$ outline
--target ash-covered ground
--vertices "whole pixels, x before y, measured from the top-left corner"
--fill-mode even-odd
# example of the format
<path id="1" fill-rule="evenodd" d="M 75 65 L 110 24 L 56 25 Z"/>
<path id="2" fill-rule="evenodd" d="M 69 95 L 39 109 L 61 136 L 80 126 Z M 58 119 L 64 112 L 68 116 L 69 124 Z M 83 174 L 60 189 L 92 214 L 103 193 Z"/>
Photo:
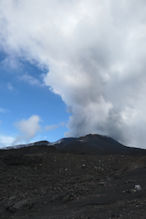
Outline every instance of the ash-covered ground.
<path id="1" fill-rule="evenodd" d="M 75 153 L 71 152 L 59 151 L 54 146 L 36 145 L 34 146 L 16 149 L 4 150 L 0 150 L 0 219 L 86 219 L 109 219 L 113 218 L 136 219 L 146 219 L 146 156 L 144 152 L 131 154 L 103 154 Z"/>

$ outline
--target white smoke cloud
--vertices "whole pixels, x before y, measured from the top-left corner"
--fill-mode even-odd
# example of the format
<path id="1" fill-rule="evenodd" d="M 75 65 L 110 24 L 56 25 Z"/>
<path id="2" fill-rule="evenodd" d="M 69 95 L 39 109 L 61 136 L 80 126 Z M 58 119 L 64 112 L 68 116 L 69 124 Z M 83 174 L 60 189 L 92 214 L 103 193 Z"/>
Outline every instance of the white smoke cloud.
<path id="1" fill-rule="evenodd" d="M 40 83 L 42 82 L 33 76 L 28 74 L 29 73 L 25 73 L 17 78 L 19 79 L 19 80 L 27 83 L 33 86 L 37 86 L 42 87 L 43 85 L 43 83 Z"/>
<path id="2" fill-rule="evenodd" d="M 6 146 L 11 146 L 15 140 L 15 138 L 11 136 L 1 135 L 0 136 L 0 148 L 2 148 Z"/>
<path id="3" fill-rule="evenodd" d="M 109 135 L 127 144 L 132 145 L 145 146 L 146 139 L 145 135 L 146 129 L 146 100 L 145 96 L 146 90 L 146 66 L 145 62 L 146 54 L 146 5 L 144 0 L 115 1 L 117 0 L 62 0 L 61 2 L 58 0 L 1 0 L 0 7 L 0 45 L 9 55 L 14 54 L 19 57 L 23 57 L 28 60 L 33 61 L 37 61 L 38 65 L 48 67 L 48 73 L 44 77 L 45 84 L 50 87 L 52 91 L 60 95 L 72 114 L 69 121 L 69 131 L 68 135 L 81 135 L 89 133 L 101 133 Z"/>
<path id="4" fill-rule="evenodd" d="M 65 124 L 66 123 L 62 122 L 58 124 L 49 125 L 48 124 L 45 128 L 46 131 L 51 131 L 59 128 L 65 126 Z"/>
<path id="5" fill-rule="evenodd" d="M 15 125 L 18 131 L 17 135 L 13 136 L 5 135 L 1 134 L 0 137 L 0 148 L 5 148 L 7 146 L 14 146 L 16 144 L 20 144 L 27 143 L 35 137 L 36 137 L 37 133 L 41 130 L 40 124 L 39 124 L 41 120 L 39 116 L 37 115 L 33 115 L 27 119 L 23 119 L 15 123 Z"/>
<path id="6" fill-rule="evenodd" d="M 40 131 L 41 128 L 40 127 L 39 121 L 40 123 L 40 117 L 36 115 L 32 115 L 30 118 L 26 119 L 24 119 L 16 123 L 16 126 L 20 133 L 18 137 L 16 137 L 15 142 L 12 143 L 16 144 L 20 142 L 28 142 L 33 138 L 37 135 L 36 134 Z"/>

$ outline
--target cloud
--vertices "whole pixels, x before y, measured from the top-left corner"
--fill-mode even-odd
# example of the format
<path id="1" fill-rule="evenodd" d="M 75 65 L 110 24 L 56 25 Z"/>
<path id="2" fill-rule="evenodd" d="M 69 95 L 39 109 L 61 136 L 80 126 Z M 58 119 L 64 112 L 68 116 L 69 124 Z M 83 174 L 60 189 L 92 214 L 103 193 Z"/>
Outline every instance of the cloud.
<path id="1" fill-rule="evenodd" d="M 12 70 L 8 72 L 13 74 L 14 71 L 16 73 L 18 69 L 22 68 L 21 62 L 17 59 L 18 58 L 12 55 L 7 54 L 7 56 L 5 53 L 5 56 L 0 63 L 2 67 L 3 67 L 5 71 L 10 70 Z M 7 50 L 7 53 L 9 53 L 9 50 Z"/>
<path id="2" fill-rule="evenodd" d="M 16 123 L 16 126 L 20 133 L 18 137 L 15 140 L 14 144 L 16 144 L 20 142 L 28 142 L 33 138 L 35 137 L 38 132 L 39 132 L 41 128 L 39 122 L 40 124 L 40 117 L 37 115 L 32 115 L 30 118 L 26 119 L 24 119 Z"/>
<path id="3" fill-rule="evenodd" d="M 33 76 L 27 73 L 24 74 L 19 77 L 19 80 L 23 81 L 33 86 L 39 86 L 39 87 L 43 86 L 43 83 L 40 83 L 42 82 Z"/>
<path id="4" fill-rule="evenodd" d="M 11 136 L 1 135 L 0 136 L 0 147 L 10 146 L 14 144 L 13 143 L 15 140 L 15 138 Z"/>
<path id="5" fill-rule="evenodd" d="M 144 0 L 138 0 L 120 1 L 113 0 L 109 1 L 105 0 L 73 0 L 69 1 L 65 0 L 60 1 L 58 0 L 27 0 L 23 1 L 17 0 L 1 0 L 0 9 L 0 45 L 5 51 L 18 57 L 24 58 L 30 61 L 35 60 L 40 66 L 44 66 L 48 68 L 48 72 L 44 77 L 45 84 L 55 93 L 60 95 L 71 113 L 68 126 L 69 130 L 68 135 L 76 136 L 91 133 L 101 133 L 109 135 L 124 143 L 131 145 L 145 146 L 146 138 L 145 134 L 146 130 L 146 100 L 145 96 L 146 90 L 146 66 L 145 62 L 146 54 L 146 5 Z"/>
<path id="6" fill-rule="evenodd" d="M 49 125 L 48 124 L 45 128 L 46 131 L 51 131 L 61 127 L 65 126 L 65 124 L 66 123 L 62 122 L 58 124 Z"/>

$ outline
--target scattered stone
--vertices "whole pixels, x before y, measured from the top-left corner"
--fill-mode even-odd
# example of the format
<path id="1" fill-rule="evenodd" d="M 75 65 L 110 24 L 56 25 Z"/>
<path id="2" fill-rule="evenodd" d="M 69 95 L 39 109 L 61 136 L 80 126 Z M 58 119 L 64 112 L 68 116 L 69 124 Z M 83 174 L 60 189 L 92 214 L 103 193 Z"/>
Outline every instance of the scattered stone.
<path id="1" fill-rule="evenodd" d="M 18 210 L 22 209 L 23 208 L 28 208 L 28 209 L 32 208 L 33 202 L 31 200 L 27 199 L 20 200 L 18 201 L 14 201 L 14 199 L 10 200 L 9 201 L 8 206 L 6 208 L 7 210 L 13 213 L 17 211 Z"/>
<path id="2" fill-rule="evenodd" d="M 100 181 L 99 183 L 98 181 L 98 185 L 105 186 L 105 182 L 104 181 Z"/>
<path id="3" fill-rule="evenodd" d="M 141 185 L 137 185 L 139 184 L 135 185 L 134 190 L 135 188 L 136 192 L 143 190 L 142 189 Z"/>
<path id="4" fill-rule="evenodd" d="M 66 194 L 63 198 L 63 202 L 68 202 L 73 200 L 77 198 L 75 194 L 71 193 L 70 194 Z"/>
<path id="5" fill-rule="evenodd" d="M 95 165 L 94 168 L 97 172 L 98 168 L 97 165 L 96 167 Z"/>
<path id="6" fill-rule="evenodd" d="M 86 164 L 82 164 L 82 167 L 85 168 L 86 166 Z"/>
<path id="7" fill-rule="evenodd" d="M 133 193 L 140 192 L 142 189 L 143 188 L 139 185 L 135 185 L 133 189 L 124 190 L 123 193 Z"/>
<path id="8" fill-rule="evenodd" d="M 47 149 L 41 147 L 37 152 L 35 148 L 26 148 L 19 150 L 15 150 L 1 151 L 0 156 L 0 179 L 0 219 L 25 219 L 29 218 L 36 219 L 48 218 L 53 219 L 89 219 L 104 218 L 113 219 L 146 218 L 146 191 L 144 186 L 146 183 L 146 169 L 142 168 L 135 171 L 127 170 L 124 168 L 129 168 L 131 162 L 146 163 L 146 158 L 144 155 L 136 157 L 131 155 L 122 157 L 119 155 L 104 155 L 64 153 L 57 152 L 51 153 L 46 152 Z M 6 155 L 15 155 L 11 161 L 14 163 L 14 158 L 18 158 L 17 161 L 21 161 L 21 158 L 25 158 L 23 165 L 6 165 L 5 161 L 9 163 L 6 158 L 12 158 Z M 37 161 L 33 162 L 36 157 Z"/>

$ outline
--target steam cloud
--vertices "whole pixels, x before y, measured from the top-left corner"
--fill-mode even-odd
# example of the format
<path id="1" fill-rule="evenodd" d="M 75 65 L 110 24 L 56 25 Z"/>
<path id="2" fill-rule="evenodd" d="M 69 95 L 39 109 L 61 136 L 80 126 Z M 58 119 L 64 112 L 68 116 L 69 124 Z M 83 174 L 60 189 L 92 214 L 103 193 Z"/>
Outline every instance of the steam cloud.
<path id="1" fill-rule="evenodd" d="M 70 111 L 71 115 L 69 122 L 69 131 L 68 136 L 77 136 L 89 133 L 100 133 L 112 136 L 118 140 L 129 145 L 136 145 L 146 147 L 146 97 L 145 99 L 146 90 L 146 5 L 144 0 L 123 0 L 119 1 L 115 0 L 61 0 L 1 0 L 0 7 L 0 45 L 9 55 L 14 54 L 19 57 L 24 57 L 30 61 L 37 61 L 39 66 L 44 66 L 48 68 L 48 72 L 44 77 L 45 84 L 50 87 L 52 91 L 60 95 Z"/>
<path id="2" fill-rule="evenodd" d="M 38 115 L 33 115 L 27 119 L 24 119 L 16 123 L 16 126 L 20 132 L 20 135 L 17 137 L 16 138 L 14 142 L 12 143 L 16 144 L 20 142 L 28 142 L 33 138 L 34 138 L 37 133 L 38 132 L 39 132 L 41 128 L 40 129 L 40 125 L 39 123 L 41 119 L 40 118 Z"/>

